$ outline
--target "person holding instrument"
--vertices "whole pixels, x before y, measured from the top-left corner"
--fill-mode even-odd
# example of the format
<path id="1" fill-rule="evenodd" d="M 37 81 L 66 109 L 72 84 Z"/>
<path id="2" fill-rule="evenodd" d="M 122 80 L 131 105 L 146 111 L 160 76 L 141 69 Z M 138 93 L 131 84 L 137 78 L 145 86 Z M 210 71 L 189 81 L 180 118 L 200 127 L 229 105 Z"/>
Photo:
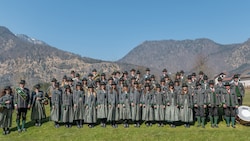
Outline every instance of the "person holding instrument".
<path id="1" fill-rule="evenodd" d="M 3 128 L 3 135 L 9 134 L 10 132 L 10 128 L 12 125 L 12 112 L 14 107 L 13 102 L 13 95 L 12 90 L 10 86 L 6 86 L 2 92 L 0 96 L 0 106 L 1 104 L 3 108 L 1 112 L 0 110 L 0 115 L 3 115 L 1 116 L 0 117 L 0 127 Z"/>
<path id="2" fill-rule="evenodd" d="M 17 129 L 19 133 L 21 132 L 25 132 L 26 130 L 25 126 L 26 122 L 26 118 L 27 110 L 30 109 L 30 90 L 27 88 L 25 88 L 25 84 L 26 84 L 25 80 L 21 80 L 17 89 L 16 87 L 16 92 L 14 98 L 15 103 L 14 107 L 15 107 L 17 115 L 16 118 Z M 20 124 L 20 120 L 22 116 L 22 127 Z"/>

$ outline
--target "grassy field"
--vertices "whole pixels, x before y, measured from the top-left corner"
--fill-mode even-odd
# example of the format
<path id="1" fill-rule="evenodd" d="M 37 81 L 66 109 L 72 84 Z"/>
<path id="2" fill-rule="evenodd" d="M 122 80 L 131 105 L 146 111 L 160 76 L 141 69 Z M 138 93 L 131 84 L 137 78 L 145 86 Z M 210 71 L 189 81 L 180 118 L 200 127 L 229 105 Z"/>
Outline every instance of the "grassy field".
<path id="1" fill-rule="evenodd" d="M 93 141 L 97 140 L 106 141 L 114 140 L 119 141 L 128 140 L 132 141 L 147 140 L 155 140 L 182 141 L 197 141 L 195 140 L 204 141 L 220 140 L 233 141 L 235 140 L 240 141 L 246 141 L 250 140 L 250 132 L 249 127 L 237 124 L 235 129 L 226 127 L 225 122 L 221 122 L 218 129 L 211 128 L 208 122 L 205 129 L 195 127 L 195 125 L 188 129 L 187 129 L 182 126 L 178 126 L 177 128 L 173 129 L 168 126 L 162 127 L 158 127 L 155 125 L 152 127 L 147 127 L 143 124 L 141 128 L 130 127 L 125 129 L 121 124 L 117 129 L 114 129 L 109 126 L 106 128 L 101 128 L 100 126 L 90 129 L 85 124 L 83 128 L 79 129 L 75 126 L 69 129 L 62 126 L 58 129 L 54 128 L 53 123 L 47 119 L 44 124 L 40 127 L 35 127 L 33 122 L 28 119 L 28 127 L 27 132 L 23 133 L 19 133 L 16 131 L 15 116 L 13 118 L 13 126 L 11 134 L 5 136 L 0 133 L 0 141 L 41 141 L 45 140 L 50 141 L 76 141 L 89 140 Z M 250 105 L 250 90 L 248 90 L 244 99 L 244 105 Z M 49 111 L 47 106 L 47 116 Z M 28 117 L 31 115 L 28 113 Z"/>

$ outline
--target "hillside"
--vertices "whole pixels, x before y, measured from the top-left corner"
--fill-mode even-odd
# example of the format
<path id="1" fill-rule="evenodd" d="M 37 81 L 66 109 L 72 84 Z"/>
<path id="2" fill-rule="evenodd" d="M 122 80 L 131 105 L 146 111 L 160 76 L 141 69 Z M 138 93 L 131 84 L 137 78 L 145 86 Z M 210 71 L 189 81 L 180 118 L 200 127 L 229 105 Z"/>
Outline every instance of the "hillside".
<path id="1" fill-rule="evenodd" d="M 132 63 L 137 65 L 148 66 L 160 70 L 163 68 L 167 68 L 171 72 L 176 72 L 182 69 L 186 72 L 189 72 L 202 70 L 206 72 L 211 74 L 218 73 L 222 71 L 226 71 L 229 72 L 241 67 L 243 65 L 250 65 L 250 39 L 243 43 L 238 44 L 222 45 L 211 40 L 202 38 L 204 39 L 175 41 L 177 40 L 148 41 L 146 41 L 136 47 L 132 50 L 118 62 Z"/>
<path id="2" fill-rule="evenodd" d="M 52 77 L 56 77 L 57 79 L 61 79 L 65 74 L 69 74 L 72 69 L 78 72 L 83 76 L 87 75 L 94 67 L 101 72 L 105 72 L 109 74 L 115 70 L 128 70 L 132 68 L 140 68 L 139 66 L 131 65 L 127 63 L 118 63 L 110 62 L 88 58 L 68 52 L 60 50 L 54 47 L 52 47 L 41 41 L 35 41 L 35 39 L 29 40 L 27 35 L 19 35 L 17 36 L 10 31 L 5 27 L 0 27 L 0 83 L 2 88 L 5 85 L 15 85 L 22 79 L 26 79 L 28 86 L 32 86 L 39 82 L 50 82 Z"/>

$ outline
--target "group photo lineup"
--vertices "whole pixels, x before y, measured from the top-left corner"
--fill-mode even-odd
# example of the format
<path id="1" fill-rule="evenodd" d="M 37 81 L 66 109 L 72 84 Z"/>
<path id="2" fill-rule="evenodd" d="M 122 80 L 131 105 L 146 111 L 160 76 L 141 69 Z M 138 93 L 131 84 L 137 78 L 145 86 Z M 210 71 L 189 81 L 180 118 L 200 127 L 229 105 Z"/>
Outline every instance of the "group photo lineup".
<path id="1" fill-rule="evenodd" d="M 142 75 L 139 70 L 132 69 L 129 71 L 115 71 L 110 74 L 100 73 L 95 69 L 86 76 L 83 77 L 78 73 L 73 70 L 61 78 L 51 78 L 51 85 L 44 91 L 41 90 L 41 84 L 36 84 L 30 89 L 25 87 L 26 81 L 21 79 L 18 87 L 5 86 L 1 93 L 0 98 L 1 111 L 0 112 L 0 127 L 3 128 L 3 135 L 10 134 L 10 128 L 16 127 L 18 132 L 26 132 L 26 117 L 31 116 L 31 120 L 34 121 L 34 126 L 42 126 L 43 121 L 46 117 L 50 117 L 50 122 L 54 122 L 54 127 L 57 128 L 64 126 L 68 128 L 75 126 L 82 129 L 84 124 L 89 128 L 93 128 L 97 126 L 105 127 L 110 125 L 114 128 L 122 127 L 127 128 L 131 126 L 138 128 L 144 123 L 147 127 L 156 126 L 160 127 L 169 126 L 174 129 L 179 126 L 183 126 L 188 129 L 197 121 L 197 127 L 202 128 L 209 126 L 213 128 L 219 128 L 218 123 L 225 122 L 227 127 L 236 128 L 237 108 L 242 105 L 245 93 L 245 89 L 243 85 L 239 80 L 239 75 L 235 74 L 231 81 L 224 82 L 222 78 L 218 77 L 217 82 L 213 79 L 209 79 L 207 75 L 202 71 L 186 75 L 183 70 L 173 75 L 169 75 L 166 68 L 162 70 L 162 75 L 156 76 L 150 73 L 150 69 L 148 67 Z M 49 105 L 50 111 L 50 115 L 46 115 L 45 110 L 45 105 Z M 12 115 L 16 113 L 16 123 L 12 124 Z M 31 115 L 26 115 L 28 110 L 30 110 Z"/>

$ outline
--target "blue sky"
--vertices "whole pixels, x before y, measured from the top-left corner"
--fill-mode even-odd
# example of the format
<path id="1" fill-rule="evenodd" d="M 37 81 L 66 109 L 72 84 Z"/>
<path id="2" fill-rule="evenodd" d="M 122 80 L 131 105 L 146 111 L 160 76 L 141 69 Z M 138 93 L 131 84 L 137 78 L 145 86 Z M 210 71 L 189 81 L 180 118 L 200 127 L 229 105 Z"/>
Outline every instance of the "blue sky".
<path id="1" fill-rule="evenodd" d="M 46 42 L 51 45 L 60 49 L 72 52 L 82 56 L 111 61 L 115 61 L 121 58 L 138 45 L 147 40 L 162 40 L 173 39 L 178 40 L 204 38 L 208 38 L 213 40 L 218 43 L 225 44 L 245 42 L 250 36 L 250 0 L 182 0 L 90 0 L 2 0 L 0 3 L 0 25 L 9 28 L 14 34 L 24 34 Z"/>

